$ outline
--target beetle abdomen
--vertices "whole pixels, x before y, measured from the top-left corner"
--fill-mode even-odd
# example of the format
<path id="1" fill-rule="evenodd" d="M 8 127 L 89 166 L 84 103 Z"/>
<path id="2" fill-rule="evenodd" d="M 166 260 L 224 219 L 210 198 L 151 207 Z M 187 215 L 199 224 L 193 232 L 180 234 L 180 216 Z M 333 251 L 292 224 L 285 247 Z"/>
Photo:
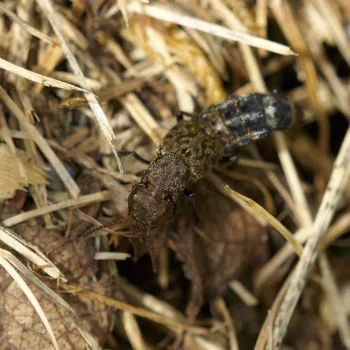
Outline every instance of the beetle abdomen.
<path id="1" fill-rule="evenodd" d="M 265 94 L 256 93 L 245 96 L 237 96 L 233 95 L 221 103 L 209 107 L 197 116 L 195 120 L 199 127 L 209 135 L 213 137 L 218 138 L 225 144 L 225 151 L 232 151 L 236 146 L 240 146 L 261 138 L 265 137 L 272 131 L 286 128 L 290 125 L 292 118 L 292 106 L 288 100 L 275 93 Z"/>

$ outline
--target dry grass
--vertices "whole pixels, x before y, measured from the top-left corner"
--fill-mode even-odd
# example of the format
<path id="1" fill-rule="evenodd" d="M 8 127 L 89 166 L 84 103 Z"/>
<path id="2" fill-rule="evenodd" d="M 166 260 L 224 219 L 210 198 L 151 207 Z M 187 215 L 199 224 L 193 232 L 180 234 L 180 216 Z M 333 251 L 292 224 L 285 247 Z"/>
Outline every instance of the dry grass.
<path id="1" fill-rule="evenodd" d="M 292 349 L 323 348 L 350 349 L 349 308 L 344 306 L 345 291 L 350 283 L 348 267 L 350 131 L 346 129 L 350 116 L 350 6 L 347 0 L 256 1 L 228 0 L 127 1 L 3 0 L 0 6 L 0 141 L 2 161 L 0 173 L 0 242 L 0 263 L 29 299 L 44 326 L 41 334 L 53 349 L 64 349 L 66 343 L 58 335 L 55 322 L 30 287 L 35 287 L 76 326 L 83 342 L 92 349 L 125 347 L 139 350 L 165 348 L 169 342 L 184 349 L 249 349 L 277 349 L 286 345 Z M 84 272 L 79 277 L 49 258 L 46 248 L 16 235 L 18 224 L 46 230 L 49 238 L 54 229 L 66 236 L 82 234 L 90 224 L 108 223 L 110 216 L 126 217 L 128 193 L 147 167 L 130 156 L 119 158 L 118 150 L 135 151 L 148 160 L 153 160 L 160 140 L 176 122 L 175 113 L 180 110 L 193 114 L 233 93 L 267 92 L 277 90 L 294 102 L 297 122 L 288 133 L 279 132 L 272 136 L 273 145 L 266 142 L 246 149 L 235 168 L 217 169 L 206 178 L 218 193 L 230 199 L 234 208 L 244 209 L 262 230 L 279 232 L 288 242 L 275 239 L 273 249 L 260 257 L 261 267 L 252 266 L 247 275 L 232 275 L 229 292 L 207 302 L 211 307 L 211 314 L 202 312 L 193 320 L 188 296 L 194 293 L 183 280 L 194 272 L 182 271 L 178 261 L 182 248 L 169 235 L 161 250 L 159 276 L 153 276 L 147 259 L 141 259 L 136 265 L 128 258 L 133 255 L 128 238 L 128 224 L 123 222 L 108 230 L 109 238 L 105 235 L 95 239 L 94 254 L 71 254 L 85 261 Z M 88 303 L 104 319 L 111 315 L 105 335 L 94 334 L 94 324 L 82 319 L 84 308 L 74 310 L 66 301 L 73 296 Z M 0 346 L 17 338 L 1 325 Z M 332 310 L 329 321 L 321 310 L 321 300 Z M 8 282 L 0 280 L 0 290 L 6 297 Z M 86 288 L 86 281 L 99 283 L 99 289 Z M 197 228 L 203 240 L 212 238 Z M 109 288 L 102 289 L 105 274 Z M 60 255 L 68 254 L 63 244 Z M 99 268 L 89 270 L 88 262 Z M 6 309 L 5 301 L 0 307 L 0 313 Z M 336 325 L 333 331 L 328 326 L 329 322 Z M 236 300 L 231 291 L 244 302 Z"/>

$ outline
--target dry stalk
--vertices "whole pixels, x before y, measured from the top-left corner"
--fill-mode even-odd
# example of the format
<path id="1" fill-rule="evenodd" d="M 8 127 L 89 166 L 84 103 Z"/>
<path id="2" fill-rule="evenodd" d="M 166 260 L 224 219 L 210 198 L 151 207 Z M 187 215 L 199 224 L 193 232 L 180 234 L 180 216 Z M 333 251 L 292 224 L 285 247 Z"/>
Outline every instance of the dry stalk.
<path id="1" fill-rule="evenodd" d="M 37 145 L 40 150 L 41 150 L 58 174 L 62 181 L 66 186 L 73 198 L 77 198 L 80 193 L 80 189 L 57 156 L 52 150 L 44 138 L 36 128 L 36 127 L 29 123 L 26 116 L 23 112 L 9 96 L 4 89 L 0 85 L 0 98 L 7 107 L 14 115 L 19 121 L 28 134 Z"/>
<path id="2" fill-rule="evenodd" d="M 85 79 L 84 75 L 80 68 L 78 63 L 71 50 L 61 30 L 59 21 L 57 19 L 57 14 L 50 0 L 36 0 L 45 13 L 53 29 L 60 40 L 61 46 L 71 67 L 79 82 L 84 88 L 87 92 L 85 93 L 85 97 L 88 102 L 97 122 L 101 129 L 102 133 L 106 139 L 117 161 L 118 166 L 121 173 L 123 173 L 121 162 L 116 150 L 113 142 L 115 138 L 114 132 L 110 125 L 108 120 L 99 103 L 94 95 L 91 90 Z"/>
<path id="3" fill-rule="evenodd" d="M 334 165 L 331 177 L 328 184 L 327 188 L 311 230 L 311 233 L 305 247 L 302 255 L 297 265 L 294 273 L 282 302 L 280 308 L 273 325 L 273 345 L 276 349 L 280 347 L 291 317 L 301 294 L 312 266 L 317 256 L 319 248 L 325 233 L 334 215 L 347 183 L 350 167 L 349 168 L 350 152 L 350 129 L 349 129 L 344 140 Z"/>
<path id="4" fill-rule="evenodd" d="M 105 201 L 109 199 L 111 194 L 109 191 L 105 191 L 101 192 L 82 196 L 76 199 L 67 200 L 60 203 L 52 204 L 45 207 L 38 208 L 28 212 L 19 214 L 10 218 L 4 220 L 3 225 L 10 227 L 28 220 L 45 214 L 64 209 L 72 207 L 78 207 L 86 205 L 94 202 Z"/>
<path id="5" fill-rule="evenodd" d="M 268 40 L 253 36 L 249 34 L 237 31 L 231 30 L 225 27 L 184 15 L 166 8 L 154 5 L 144 5 L 133 3 L 127 8 L 132 12 L 140 14 L 144 14 L 148 16 L 167 21 L 190 28 L 195 29 L 230 40 L 237 41 L 248 45 L 284 55 L 294 55 L 294 52 L 288 47 Z"/>

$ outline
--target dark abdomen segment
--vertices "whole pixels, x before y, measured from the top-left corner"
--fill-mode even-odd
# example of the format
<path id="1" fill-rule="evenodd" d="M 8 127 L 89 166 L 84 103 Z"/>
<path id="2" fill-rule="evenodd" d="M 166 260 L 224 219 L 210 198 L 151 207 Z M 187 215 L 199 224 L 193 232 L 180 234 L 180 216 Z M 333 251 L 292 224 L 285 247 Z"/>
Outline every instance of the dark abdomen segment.
<path id="1" fill-rule="evenodd" d="M 236 146 L 240 146 L 261 138 L 266 137 L 271 131 L 283 129 L 288 127 L 292 120 L 292 108 L 289 101 L 275 93 L 265 94 L 256 93 L 245 96 L 237 96 L 233 95 L 224 101 L 216 105 L 210 106 L 194 118 L 197 125 L 207 134 L 215 138 L 219 138 L 225 145 L 225 153 L 231 153 Z"/>

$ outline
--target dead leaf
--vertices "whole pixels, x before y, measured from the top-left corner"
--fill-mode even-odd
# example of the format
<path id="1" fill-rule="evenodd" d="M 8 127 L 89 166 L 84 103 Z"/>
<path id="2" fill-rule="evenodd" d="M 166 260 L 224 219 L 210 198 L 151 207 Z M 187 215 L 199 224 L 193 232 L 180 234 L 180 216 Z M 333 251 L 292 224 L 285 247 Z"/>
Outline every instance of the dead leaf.
<path id="1" fill-rule="evenodd" d="M 0 303 L 1 316 L 0 325 L 2 329 L 0 340 L 0 346 L 3 350 L 8 343 L 12 345 L 7 349 L 16 349 L 20 350 L 31 349 L 45 349 L 50 350 L 54 348 L 43 324 L 33 307 L 16 282 L 13 281 L 8 287 L 0 291 L 1 298 Z M 56 306 L 39 292 L 35 287 L 31 286 L 31 289 L 37 298 L 53 328 L 58 344 L 60 348 L 70 350 L 85 349 L 85 342 L 77 329 L 69 318 Z"/>
<path id="2" fill-rule="evenodd" d="M 0 348 L 4 349 L 7 344 L 12 344 L 11 349 L 18 349 L 22 350 L 33 349 L 54 349 L 46 330 L 41 320 L 28 299 L 15 281 L 12 281 L 8 286 L 1 286 L 0 295 L 1 296 L 0 305 L 1 314 L 0 325 L 2 331 L 0 334 Z M 86 344 L 80 333 L 73 322 L 61 308 L 45 296 L 36 287 L 29 283 L 31 289 L 40 303 L 52 327 L 60 349 L 71 350 L 86 349 Z M 62 295 L 77 312 L 81 319 L 83 319 L 87 325 L 90 332 L 103 344 L 107 333 L 111 324 L 113 324 L 111 320 L 112 310 L 110 310 L 103 304 L 90 301 L 89 300 L 83 301 L 72 295 Z M 99 281 L 93 285 L 90 285 L 90 289 L 98 293 L 106 293 L 107 277 L 103 282 Z"/>
<path id="3" fill-rule="evenodd" d="M 12 198 L 17 190 L 24 190 L 26 186 L 34 184 L 46 184 L 45 171 L 35 164 L 29 153 L 19 150 L 15 150 L 26 171 L 27 179 L 21 176 L 17 162 L 15 157 L 8 146 L 4 144 L 0 144 L 0 162 L 1 166 L 0 171 L 0 198 L 5 199 Z"/>
<path id="4" fill-rule="evenodd" d="M 2 330 L 0 337 L 0 348 L 2 349 L 5 343 L 9 342 L 14 345 L 14 349 L 53 349 L 52 344 L 40 319 L 31 304 L 16 283 L 7 279 L 0 279 L 0 311 L 1 315 L 0 326 Z M 108 296 L 114 295 L 113 281 L 105 276 L 96 281 L 96 276 L 99 267 L 94 259 L 95 250 L 92 241 L 81 240 L 77 242 L 68 242 L 59 250 L 54 251 L 50 257 L 65 275 L 70 284 Z M 85 342 L 71 320 L 59 307 L 55 305 L 29 282 L 30 288 L 38 299 L 52 327 L 61 349 L 85 349 Z M 60 294 L 86 323 L 92 334 L 103 344 L 106 336 L 114 322 L 114 311 L 104 304 L 81 298 L 71 294 Z M 67 240 L 58 231 L 52 230 L 48 231 L 32 219 L 29 223 L 17 226 L 17 232 L 26 240 L 36 246 L 43 252 L 48 252 Z M 46 281 L 52 289 L 57 289 L 57 281 Z"/>
<path id="5" fill-rule="evenodd" d="M 186 277 L 192 281 L 192 288 L 191 301 L 188 312 L 192 317 L 196 315 L 204 301 L 219 297 L 226 291 L 229 281 L 236 277 L 247 267 L 266 258 L 267 250 L 267 239 L 266 230 L 255 221 L 251 216 L 231 200 L 219 193 L 210 185 L 205 180 L 195 186 L 194 203 L 188 200 L 184 200 L 181 206 L 181 212 L 178 224 L 178 230 L 174 237 L 177 249 L 177 256 L 184 263 L 183 267 Z"/>

